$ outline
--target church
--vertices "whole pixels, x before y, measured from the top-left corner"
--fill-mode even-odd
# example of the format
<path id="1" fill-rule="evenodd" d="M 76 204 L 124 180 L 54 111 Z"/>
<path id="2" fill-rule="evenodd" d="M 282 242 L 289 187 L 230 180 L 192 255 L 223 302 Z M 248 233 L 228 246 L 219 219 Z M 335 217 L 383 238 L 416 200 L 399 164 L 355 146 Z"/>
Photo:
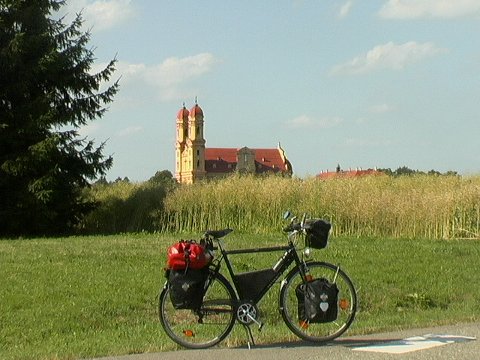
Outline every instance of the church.
<path id="1" fill-rule="evenodd" d="M 176 166 L 175 177 L 179 183 L 191 184 L 201 180 L 223 177 L 236 172 L 262 174 L 267 173 L 277 173 L 292 176 L 292 167 L 279 143 L 278 148 L 261 148 L 257 149 L 245 147 L 239 148 L 205 148 L 206 141 L 204 137 L 204 112 L 197 103 L 189 110 L 184 106 L 178 111 L 176 121 Z"/>

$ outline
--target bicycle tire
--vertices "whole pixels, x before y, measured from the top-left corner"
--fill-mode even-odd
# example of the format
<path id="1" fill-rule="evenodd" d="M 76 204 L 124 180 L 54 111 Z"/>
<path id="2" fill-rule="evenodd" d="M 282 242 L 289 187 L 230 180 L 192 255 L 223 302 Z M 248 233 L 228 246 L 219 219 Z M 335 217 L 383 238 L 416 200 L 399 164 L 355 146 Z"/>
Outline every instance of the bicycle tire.
<path id="1" fill-rule="evenodd" d="M 337 304 L 338 308 L 338 314 L 336 320 L 324 323 L 309 323 L 299 318 L 298 300 L 295 292 L 297 285 L 303 283 L 302 277 L 299 267 L 293 268 L 286 277 L 282 285 L 280 293 L 280 309 L 284 322 L 292 332 L 300 338 L 307 341 L 320 343 L 330 341 L 342 335 L 350 326 L 354 320 L 357 308 L 357 300 L 356 291 L 352 282 L 345 272 L 335 265 L 323 262 L 308 262 L 306 265 L 306 272 L 314 279 L 326 278 L 330 283 L 335 283 L 339 291 Z"/>
<path id="2" fill-rule="evenodd" d="M 232 287 L 225 277 L 220 274 L 213 274 L 204 296 L 201 308 L 197 311 L 186 309 L 175 309 L 171 301 L 170 296 L 168 282 L 162 290 L 159 297 L 159 319 L 162 326 L 168 336 L 176 343 L 186 348 L 195 349 L 202 349 L 214 346 L 227 337 L 233 328 L 236 319 L 235 314 L 236 295 Z"/>

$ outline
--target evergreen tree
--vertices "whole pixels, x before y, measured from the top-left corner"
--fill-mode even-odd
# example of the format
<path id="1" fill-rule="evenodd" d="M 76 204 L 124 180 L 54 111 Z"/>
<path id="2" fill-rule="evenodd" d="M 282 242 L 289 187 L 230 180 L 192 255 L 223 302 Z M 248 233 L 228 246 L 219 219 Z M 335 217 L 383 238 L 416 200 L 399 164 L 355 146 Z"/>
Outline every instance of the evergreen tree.
<path id="1" fill-rule="evenodd" d="M 118 82 L 100 91 L 100 86 L 109 80 L 113 73 L 116 60 L 112 60 L 103 70 L 95 74 L 89 73 L 94 60 L 93 51 L 86 48 L 91 34 L 81 31 L 82 17 L 79 13 L 71 24 L 64 24 L 62 19 L 57 20 L 52 17 L 66 2 L 50 0 L 0 0 L 0 235 L 37 235 L 66 233 L 72 230 L 79 221 L 94 206 L 81 195 L 91 181 L 105 174 L 112 164 L 112 157 L 103 156 L 104 143 L 97 146 L 91 141 L 81 137 L 77 130 L 90 121 L 102 117 L 118 88 Z"/>

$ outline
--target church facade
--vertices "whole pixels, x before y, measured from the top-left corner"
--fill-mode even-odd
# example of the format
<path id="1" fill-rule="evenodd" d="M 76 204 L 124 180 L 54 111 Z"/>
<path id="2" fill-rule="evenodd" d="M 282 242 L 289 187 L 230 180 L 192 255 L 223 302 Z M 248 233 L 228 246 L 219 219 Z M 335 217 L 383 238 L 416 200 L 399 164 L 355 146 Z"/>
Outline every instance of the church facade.
<path id="1" fill-rule="evenodd" d="M 279 173 L 291 176 L 292 172 L 292 167 L 279 143 L 278 148 L 250 148 L 246 147 L 238 148 L 205 148 L 206 141 L 204 137 L 204 112 L 196 103 L 189 111 L 185 106 L 178 111 L 176 121 L 176 143 L 175 148 L 176 166 L 175 177 L 179 183 L 191 184 L 201 180 L 222 177 L 235 172 L 263 174 L 261 173 Z"/>

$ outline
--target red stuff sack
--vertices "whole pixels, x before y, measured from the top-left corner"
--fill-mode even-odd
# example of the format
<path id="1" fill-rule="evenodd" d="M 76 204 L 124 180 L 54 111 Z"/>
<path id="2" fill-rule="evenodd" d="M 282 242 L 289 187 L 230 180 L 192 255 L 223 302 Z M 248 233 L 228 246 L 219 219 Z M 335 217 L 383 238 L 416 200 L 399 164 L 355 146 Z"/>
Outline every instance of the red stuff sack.
<path id="1" fill-rule="evenodd" d="M 207 250 L 206 250 L 204 245 L 197 243 L 195 240 L 181 241 L 169 247 L 167 253 L 167 267 L 174 270 L 181 270 L 189 268 L 196 269 L 201 269 L 208 265 L 212 259 L 211 253 Z"/>

